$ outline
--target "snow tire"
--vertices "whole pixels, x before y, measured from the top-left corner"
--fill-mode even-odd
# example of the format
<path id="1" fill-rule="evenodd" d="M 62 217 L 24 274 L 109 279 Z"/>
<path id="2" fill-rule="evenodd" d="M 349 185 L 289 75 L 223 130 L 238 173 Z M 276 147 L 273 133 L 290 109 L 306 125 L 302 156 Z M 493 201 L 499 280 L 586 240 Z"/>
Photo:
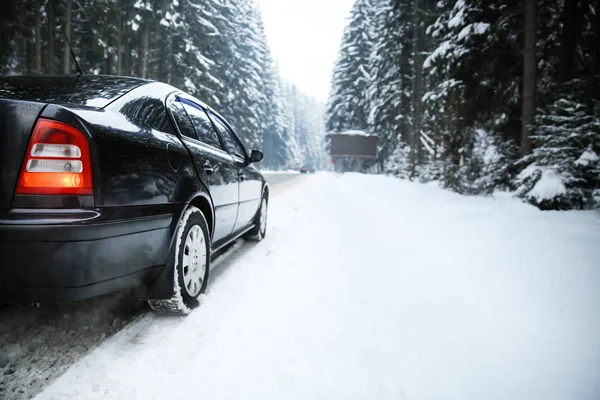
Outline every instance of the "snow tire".
<path id="1" fill-rule="evenodd" d="M 265 193 L 262 198 L 260 207 L 255 218 L 255 226 L 252 230 L 247 233 L 245 237 L 246 239 L 258 242 L 262 241 L 266 235 L 267 231 L 268 200 L 267 194 Z"/>
<path id="2" fill-rule="evenodd" d="M 154 311 L 187 314 L 193 309 L 199 306 L 200 302 L 199 300 L 206 290 L 209 276 L 211 255 L 210 252 L 211 246 L 208 225 L 204 216 L 198 208 L 190 206 L 185 212 L 177 228 L 174 261 L 174 272 L 173 276 L 174 288 L 174 293 L 171 299 L 148 300 L 149 305 Z M 200 255 L 203 249 L 205 258 L 197 260 L 201 267 L 204 261 L 204 270 L 199 273 L 203 276 L 199 289 L 196 285 L 196 290 L 191 292 L 186 287 L 185 279 L 186 272 L 189 272 L 190 265 L 185 265 L 184 260 L 190 256 L 190 251 L 189 247 L 190 236 L 197 235 L 197 239 L 204 248 L 200 247 Z"/>

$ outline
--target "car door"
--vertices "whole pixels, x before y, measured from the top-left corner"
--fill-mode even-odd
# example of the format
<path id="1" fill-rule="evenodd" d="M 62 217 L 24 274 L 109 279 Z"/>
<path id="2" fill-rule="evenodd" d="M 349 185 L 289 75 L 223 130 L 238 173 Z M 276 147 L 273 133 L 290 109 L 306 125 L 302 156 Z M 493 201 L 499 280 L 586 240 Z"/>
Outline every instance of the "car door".
<path id="1" fill-rule="evenodd" d="M 225 238 L 233 232 L 238 211 L 239 196 L 238 177 L 238 169 L 231 155 L 225 151 L 219 137 L 215 131 L 207 114 L 200 102 L 190 97 L 182 95 L 174 95 L 169 98 L 168 105 L 180 131 L 182 140 L 192 156 L 200 179 L 207 185 L 215 207 L 215 230 L 213 236 L 213 244 Z"/>
<path id="2" fill-rule="evenodd" d="M 237 220 L 234 231 L 239 231 L 249 226 L 257 212 L 259 207 L 262 194 L 262 182 L 260 173 L 253 165 L 247 162 L 249 158 L 247 151 L 241 140 L 224 118 L 209 110 L 209 114 L 213 120 L 218 129 L 226 149 L 232 156 L 238 169 L 239 183 L 239 208 Z"/>

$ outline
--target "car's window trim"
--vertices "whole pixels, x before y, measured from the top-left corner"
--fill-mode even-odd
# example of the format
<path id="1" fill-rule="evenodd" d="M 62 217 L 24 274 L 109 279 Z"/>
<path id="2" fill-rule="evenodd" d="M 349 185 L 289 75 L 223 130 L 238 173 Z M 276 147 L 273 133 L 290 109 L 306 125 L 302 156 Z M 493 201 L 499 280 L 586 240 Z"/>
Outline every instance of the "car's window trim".
<path id="1" fill-rule="evenodd" d="M 179 94 L 175 94 L 175 101 L 179 101 L 183 104 L 187 104 L 187 105 L 205 113 L 207 115 L 208 119 L 213 127 L 213 132 L 214 130 L 213 121 L 211 120 L 210 115 L 207 108 L 195 101 Z M 218 134 L 218 132 L 215 132 L 217 140 L 221 148 L 212 145 L 204 142 L 199 139 L 190 138 L 185 135 L 182 135 L 190 139 L 195 141 L 207 147 L 218 150 L 227 154 L 229 154 L 224 143 L 222 139 Z M 188 117 L 191 118 L 188 113 Z"/>
<path id="2" fill-rule="evenodd" d="M 177 92 L 171 92 L 167 97 L 165 102 L 165 106 L 169 114 L 171 121 L 175 128 L 177 136 L 179 136 L 182 138 L 187 138 L 195 140 L 184 134 L 179 124 L 172 108 L 173 107 L 171 103 L 175 102 L 178 96 Z M 186 112 L 186 116 L 189 118 Z M 191 124 L 191 119 L 190 122 Z"/>
<path id="3" fill-rule="evenodd" d="M 246 147 L 239 138 L 235 131 L 226 120 L 217 113 L 210 109 L 209 108 L 207 113 L 212 120 L 213 118 L 221 123 L 224 127 L 228 129 L 230 134 L 232 134 L 234 139 L 241 147 L 243 149 L 246 156 L 245 159 L 240 158 L 237 154 L 233 154 L 227 149 L 230 155 L 241 162 L 246 162 L 248 157 L 248 152 Z M 214 122 L 216 130 L 220 137 L 222 134 Z M 224 142 L 224 139 L 221 137 L 221 141 Z M 224 147 L 227 147 L 226 143 Z"/>
<path id="4" fill-rule="evenodd" d="M 223 156 L 229 160 L 233 158 L 231 154 L 223 150 L 207 144 L 197 139 L 186 137 L 188 136 L 183 136 L 183 140 L 191 142 L 196 145 L 198 145 L 204 149 L 202 150 L 205 150 L 219 156 Z"/>
<path id="5" fill-rule="evenodd" d="M 223 156 L 228 160 L 233 160 L 232 156 L 228 152 L 224 150 L 205 143 L 195 138 L 190 137 L 184 134 L 183 133 L 173 113 L 172 104 L 170 103 L 176 102 L 178 98 L 184 99 L 179 92 L 173 92 L 168 95 L 166 100 L 165 105 L 169 114 L 171 121 L 175 128 L 177 136 L 184 141 L 188 141 L 203 148 L 203 149 L 212 153 L 218 156 Z M 186 112 L 186 116 L 189 117 Z M 211 124 L 213 123 L 211 119 Z"/>

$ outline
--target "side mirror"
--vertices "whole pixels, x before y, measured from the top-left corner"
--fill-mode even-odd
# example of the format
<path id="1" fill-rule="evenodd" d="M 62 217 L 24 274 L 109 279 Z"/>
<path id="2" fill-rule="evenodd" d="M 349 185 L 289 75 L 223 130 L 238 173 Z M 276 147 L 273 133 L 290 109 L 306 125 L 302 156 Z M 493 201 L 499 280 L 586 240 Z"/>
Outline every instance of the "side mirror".
<path id="1" fill-rule="evenodd" d="M 250 158 L 250 162 L 252 163 L 256 163 L 261 162 L 264 158 L 264 156 L 262 152 L 257 150 L 252 150 L 251 153 Z"/>

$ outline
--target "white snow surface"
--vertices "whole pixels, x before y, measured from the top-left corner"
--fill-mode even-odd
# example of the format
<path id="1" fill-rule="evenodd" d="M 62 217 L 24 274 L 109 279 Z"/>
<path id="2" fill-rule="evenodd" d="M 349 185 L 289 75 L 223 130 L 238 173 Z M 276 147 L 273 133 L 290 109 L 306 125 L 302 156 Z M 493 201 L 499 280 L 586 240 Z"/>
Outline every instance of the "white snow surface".
<path id="1" fill-rule="evenodd" d="M 600 399 L 600 245 L 600 216 L 593 212 L 543 212 L 512 199 L 464 197 L 434 187 L 381 176 L 321 173 L 298 181 L 297 185 L 271 197 L 268 235 L 261 244 L 245 244 L 212 272 L 217 275 L 200 307 L 184 318 L 151 314 L 141 317 L 78 362 L 36 398 L 41 399 L 307 399 Z"/>
<path id="2" fill-rule="evenodd" d="M 550 200 L 558 196 L 564 195 L 567 191 L 564 179 L 558 172 L 551 168 L 544 168 L 541 176 L 534 186 L 527 194 L 528 197 L 532 197 L 539 201 Z"/>

